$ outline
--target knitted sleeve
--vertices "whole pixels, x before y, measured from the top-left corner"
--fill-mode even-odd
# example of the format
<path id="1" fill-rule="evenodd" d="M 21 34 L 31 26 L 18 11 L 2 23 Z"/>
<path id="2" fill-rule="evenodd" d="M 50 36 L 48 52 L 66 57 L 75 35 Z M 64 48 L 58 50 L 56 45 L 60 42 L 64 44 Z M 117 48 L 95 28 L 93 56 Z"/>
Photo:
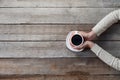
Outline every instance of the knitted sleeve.
<path id="1" fill-rule="evenodd" d="M 91 29 L 97 34 L 98 37 L 101 33 L 102 33 L 114 23 L 118 22 L 119 19 L 120 21 L 120 9 L 118 10 L 116 10 L 110 13 L 106 16 L 99 22 L 97 23 L 99 24 L 94 25 L 96 26 Z"/>
<path id="2" fill-rule="evenodd" d="M 107 64 L 115 69 L 120 70 L 120 59 L 113 56 L 106 51 L 96 44 L 90 49 L 101 59 L 101 60 Z"/>

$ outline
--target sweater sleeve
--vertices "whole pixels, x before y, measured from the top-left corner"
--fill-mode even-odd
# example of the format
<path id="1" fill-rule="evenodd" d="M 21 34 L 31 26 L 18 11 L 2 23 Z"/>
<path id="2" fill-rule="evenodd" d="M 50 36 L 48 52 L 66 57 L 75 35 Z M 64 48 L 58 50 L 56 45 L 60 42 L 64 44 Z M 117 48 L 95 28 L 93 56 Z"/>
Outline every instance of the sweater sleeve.
<path id="1" fill-rule="evenodd" d="M 110 13 L 106 16 L 99 22 L 97 23 L 99 24 L 94 25 L 96 26 L 91 29 L 97 34 L 98 37 L 101 33 L 102 33 L 113 24 L 119 21 L 117 20 L 120 20 L 120 9 L 118 10 L 116 10 Z"/>
<path id="2" fill-rule="evenodd" d="M 113 56 L 106 51 L 96 44 L 90 49 L 101 59 L 101 60 L 107 64 L 115 69 L 120 70 L 120 59 Z"/>

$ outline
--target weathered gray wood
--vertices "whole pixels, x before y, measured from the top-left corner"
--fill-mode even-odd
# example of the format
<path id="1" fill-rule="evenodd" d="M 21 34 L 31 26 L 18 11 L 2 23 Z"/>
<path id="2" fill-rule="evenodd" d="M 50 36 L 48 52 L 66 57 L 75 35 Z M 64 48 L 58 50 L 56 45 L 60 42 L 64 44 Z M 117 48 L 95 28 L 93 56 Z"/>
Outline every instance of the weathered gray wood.
<path id="1" fill-rule="evenodd" d="M 74 24 L 68 25 L 70 24 L 66 25 L 59 25 L 61 24 L 57 25 L 57 24 L 55 25 L 0 25 L 0 41 L 35 41 L 33 42 L 38 41 L 46 41 L 50 40 L 51 42 L 51 40 L 56 41 L 65 40 L 66 36 L 68 33 L 68 32 L 76 30 L 80 31 L 84 31 L 88 32 L 91 31 L 92 27 L 94 27 L 94 25 L 92 24 L 82 24 L 84 25 L 80 24 L 81 25 Z M 119 37 L 120 33 L 119 34 L 120 30 L 120 24 L 118 23 L 119 24 L 115 24 L 113 25 L 99 37 L 95 40 L 118 40 L 116 41 L 120 40 L 120 35 Z"/>
<path id="2" fill-rule="evenodd" d="M 70 51 L 66 48 L 65 42 L 61 41 L 52 41 L 50 42 L 0 42 L 0 57 L 3 58 L 3 57 L 6 58 L 46 58 L 61 57 L 76 57 L 78 56 L 74 53 Z M 92 54 L 86 51 L 87 52 L 82 52 L 83 55 L 80 56 L 84 57 L 88 57 L 86 56 L 91 57 L 89 56 L 93 57 L 95 55 L 93 54 Z"/>
<path id="3" fill-rule="evenodd" d="M 35 75 L 23 76 L 19 76 L 15 77 L 17 76 L 13 76 L 5 77 L 7 76 L 1 77 L 0 76 L 0 80 L 119 80 L 120 78 L 120 76 L 118 75 L 103 75 L 105 76 L 101 75 L 91 75 L 93 76 L 89 75 L 91 76 L 85 75 L 74 74 L 72 75 L 56 75 L 58 76 L 54 75 Z"/>
<path id="4" fill-rule="evenodd" d="M 18 77 L 14 76 L 2 76 L 1 75 L 0 80 L 45 80 L 44 76 L 42 75 L 37 76 L 39 75 L 30 75 L 28 76 L 16 76 Z"/>
<path id="5" fill-rule="evenodd" d="M 3 58 L 51 58 L 55 57 L 53 58 L 57 57 L 55 58 L 64 57 L 96 57 L 94 53 L 93 53 L 89 50 L 84 51 L 79 53 L 74 53 L 70 51 L 66 48 L 65 41 L 52 41 L 46 42 L 42 41 L 44 42 L 0 42 L 0 57 Z M 120 45 L 119 47 L 120 43 L 119 41 L 117 42 L 116 40 L 115 42 L 111 41 L 104 41 L 102 42 L 97 42 L 101 47 L 102 45 L 102 47 L 113 55 L 119 57 L 120 57 L 120 53 L 119 55 L 120 51 L 119 52 Z"/>
<path id="6" fill-rule="evenodd" d="M 119 41 L 120 39 L 120 22 L 118 22 L 118 23 L 113 25 L 108 29 L 99 37 L 98 36 L 99 40 L 114 40 L 115 42 L 115 40 Z"/>
<path id="7" fill-rule="evenodd" d="M 92 75 L 94 76 L 88 77 L 88 80 L 107 80 L 105 79 L 110 80 L 119 80 L 120 78 L 120 76 L 118 75 L 99 75 L 101 76 L 97 75 Z"/>
<path id="8" fill-rule="evenodd" d="M 119 74 L 120 72 L 113 69 L 108 66 L 97 58 L 54 58 L 48 59 L 50 58 L 45 59 L 46 58 L 42 59 L 0 59 L 0 64 L 1 62 L 0 69 L 0 75 L 5 76 L 9 75 L 7 76 L 15 75 L 13 76 L 28 75 L 38 75 L 36 74 L 43 75 L 76 75 L 74 74 L 79 75 L 83 75 L 87 76 L 92 75 L 102 75 L 109 74 L 107 75 L 111 74 L 112 75 Z"/>
<path id="9" fill-rule="evenodd" d="M 52 75 L 54 76 L 47 75 L 49 76 L 45 76 L 45 80 L 107 80 L 105 79 L 110 80 L 119 80 L 120 78 L 119 74 L 118 76 L 110 75 L 106 75 L 102 76 L 98 75 L 89 76 L 83 75 L 72 75 L 60 76 L 56 76 Z"/>
<path id="10" fill-rule="evenodd" d="M 43 80 L 119 80 L 120 78 L 120 72 L 117 71 L 108 66 L 95 56 L 96 55 L 89 50 L 85 51 L 80 54 L 74 53 L 68 50 L 65 45 L 65 39 L 68 32 L 72 30 L 77 30 L 90 31 L 93 26 L 107 14 L 112 11 L 119 8 L 120 6 L 120 1 L 118 0 L 0 0 L 0 79 L 2 80 L 6 79 L 7 80 Z M 120 57 L 120 50 L 119 52 L 120 44 L 120 36 L 119 38 L 120 31 L 119 24 L 115 24 L 117 25 L 114 25 L 102 35 L 98 38 L 96 43 L 98 44 L 113 55 L 119 57 Z"/>
<path id="11" fill-rule="evenodd" d="M 28 24 L 32 24 L 32 23 L 36 24 L 45 23 L 43 24 L 48 23 L 57 23 L 70 24 L 74 23 L 72 24 L 84 24 L 82 23 L 90 24 L 94 24 L 92 23 L 96 24 L 99 21 L 106 15 L 110 12 L 116 9 L 117 8 L 26 8 L 28 9 L 24 8 L 0 8 L 0 24 L 25 24 L 23 23 Z"/>
<path id="12" fill-rule="evenodd" d="M 65 40 L 66 36 L 68 33 L 69 32 L 75 30 L 82 31 L 80 30 L 87 31 L 89 30 L 90 31 L 93 26 L 94 25 L 0 25 L 0 41 L 41 41 L 45 40 L 43 41 L 48 40 L 46 41 L 51 40 Z"/>
<path id="13" fill-rule="evenodd" d="M 43 7 L 41 8 L 46 7 L 56 7 L 54 8 L 58 7 L 56 8 L 61 7 L 90 7 L 88 8 L 92 7 L 96 8 L 100 7 L 104 8 L 102 7 L 108 7 L 106 8 L 111 7 L 120 7 L 120 1 L 118 0 L 104 0 L 106 1 L 100 0 L 0 0 L 0 7 L 25 7 L 23 8 L 28 7 L 36 7 L 34 8 Z"/>
<path id="14" fill-rule="evenodd" d="M 98 76 L 94 75 L 92 76 L 78 75 L 70 75 L 66 76 L 46 76 L 46 79 L 44 80 L 69 80 L 67 79 L 72 80 L 107 80 L 105 79 L 110 80 L 119 80 L 120 77 L 118 76 L 110 75 L 109 77 L 108 75 L 100 76 L 96 75 Z"/>
<path id="15" fill-rule="evenodd" d="M 104 41 L 102 42 L 95 42 L 102 47 L 102 48 L 106 50 L 111 54 L 114 56 L 119 57 L 120 57 L 120 53 L 119 48 L 120 50 L 120 43 L 119 45 L 120 41 Z"/>

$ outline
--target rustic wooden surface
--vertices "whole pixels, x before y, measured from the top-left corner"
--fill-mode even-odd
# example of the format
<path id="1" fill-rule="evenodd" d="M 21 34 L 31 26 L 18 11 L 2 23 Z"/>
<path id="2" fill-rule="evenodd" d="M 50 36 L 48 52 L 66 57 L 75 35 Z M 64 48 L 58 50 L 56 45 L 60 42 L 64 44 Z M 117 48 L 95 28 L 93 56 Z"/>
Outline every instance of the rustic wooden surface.
<path id="1" fill-rule="evenodd" d="M 91 30 L 92 27 L 106 15 L 112 11 L 120 8 L 120 0 L 0 0 L 0 80 L 120 80 L 120 72 L 115 70 L 108 66 L 99 59 L 98 59 L 94 53 L 89 50 L 85 50 L 84 52 L 78 53 L 74 53 L 68 50 L 65 45 L 65 39 L 68 32 L 74 30 L 82 30 L 87 32 Z M 120 21 L 112 26 L 105 32 L 99 37 L 93 41 L 98 44 L 113 55 L 120 58 L 120 50 L 119 52 L 120 46 Z"/>

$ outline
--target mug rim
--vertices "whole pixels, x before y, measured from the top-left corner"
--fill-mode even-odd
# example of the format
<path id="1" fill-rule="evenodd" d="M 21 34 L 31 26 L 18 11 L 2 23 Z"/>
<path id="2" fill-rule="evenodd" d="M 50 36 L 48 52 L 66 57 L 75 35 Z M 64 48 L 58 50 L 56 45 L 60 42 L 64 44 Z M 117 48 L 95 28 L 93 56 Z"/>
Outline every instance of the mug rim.
<path id="1" fill-rule="evenodd" d="M 74 31 L 76 32 L 71 36 L 70 41 L 71 44 L 77 47 L 81 46 L 84 42 L 84 38 L 83 38 L 82 34 L 78 33 L 78 31 Z M 73 44 L 72 41 L 72 37 L 76 35 L 78 35 L 82 38 L 82 42 L 78 45 Z"/>
<path id="2" fill-rule="evenodd" d="M 85 48 L 78 50 L 79 49 L 75 49 L 71 46 L 70 41 L 71 36 L 72 32 L 71 30 L 67 35 L 66 38 L 66 47 L 70 50 L 74 52 L 78 52 L 76 53 L 83 51 L 84 49 Z M 84 39 L 84 41 L 85 41 L 85 40 Z"/>

